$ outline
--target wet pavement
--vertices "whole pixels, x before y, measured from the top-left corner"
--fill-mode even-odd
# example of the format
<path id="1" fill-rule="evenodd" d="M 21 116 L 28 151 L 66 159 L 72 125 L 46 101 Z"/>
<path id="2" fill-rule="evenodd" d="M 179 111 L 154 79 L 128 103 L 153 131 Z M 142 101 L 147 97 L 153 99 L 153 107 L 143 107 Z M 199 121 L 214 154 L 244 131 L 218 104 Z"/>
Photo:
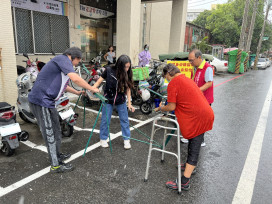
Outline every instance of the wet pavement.
<path id="1" fill-rule="evenodd" d="M 193 175 L 190 190 L 179 195 L 175 191 L 165 188 L 165 181 L 177 178 L 176 158 L 170 155 L 165 155 L 165 162 L 161 164 L 161 154 L 153 151 L 148 182 L 144 182 L 148 148 L 148 144 L 131 140 L 132 150 L 124 150 L 120 130 L 120 125 L 118 117 L 112 118 L 110 131 L 112 138 L 112 154 L 109 148 L 104 149 L 99 146 L 99 134 L 95 131 L 90 142 L 88 151 L 83 158 L 82 154 L 90 135 L 90 131 L 94 124 L 99 106 L 87 107 L 95 111 L 86 110 L 86 127 L 89 131 L 83 130 L 83 109 L 76 109 L 80 116 L 73 135 L 69 138 L 63 138 L 62 151 L 73 154 L 71 162 L 76 168 L 72 172 L 61 174 L 52 174 L 48 173 L 50 163 L 48 161 L 47 153 L 35 147 L 44 145 L 42 137 L 36 125 L 26 123 L 18 118 L 21 128 L 29 132 L 32 145 L 20 143 L 20 147 L 16 149 L 15 155 L 7 157 L 0 153 L 0 203 L 133 203 L 195 203 L 199 204 L 222 203 L 232 203 L 247 157 L 253 136 L 261 114 L 265 99 L 271 83 L 272 68 L 257 71 L 251 70 L 243 75 L 225 74 L 216 75 L 214 81 L 215 87 L 214 91 L 215 101 L 212 105 L 215 115 L 214 129 L 205 134 L 206 147 L 202 148 L 196 175 Z M 269 110 L 267 124 L 262 145 L 260 159 L 252 197 L 251 203 L 271 203 L 272 197 L 272 161 L 272 137 L 272 119 Z M 156 116 L 155 112 L 150 115 L 143 115 L 137 109 L 135 113 L 129 113 L 130 125 L 138 125 L 140 130 L 150 136 L 152 124 L 144 121 Z M 167 150 L 175 152 L 176 148 L 176 138 L 172 138 L 167 146 Z M 132 129 L 132 137 L 140 140 L 147 141 L 145 137 Z M 185 162 L 187 145 L 181 144 L 182 158 Z M 163 132 L 159 130 L 156 134 L 155 140 L 161 143 Z M 95 129 L 99 131 L 100 119 Z"/>

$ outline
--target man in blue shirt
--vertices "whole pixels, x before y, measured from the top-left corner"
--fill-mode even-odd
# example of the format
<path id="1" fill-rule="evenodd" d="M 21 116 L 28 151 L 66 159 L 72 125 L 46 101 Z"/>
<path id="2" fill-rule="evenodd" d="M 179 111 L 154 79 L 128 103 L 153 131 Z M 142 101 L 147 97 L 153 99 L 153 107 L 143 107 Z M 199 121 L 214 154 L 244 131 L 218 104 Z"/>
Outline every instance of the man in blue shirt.
<path id="1" fill-rule="evenodd" d="M 70 154 L 64 154 L 60 152 L 61 140 L 61 129 L 59 121 L 59 114 L 55 107 L 55 103 L 63 93 L 65 91 L 80 95 L 81 91 L 78 91 L 68 86 L 69 79 L 81 87 L 95 93 L 100 91 L 98 89 L 91 86 L 84 80 L 80 76 L 75 73 L 73 66 L 77 66 L 83 56 L 80 49 L 76 47 L 73 47 L 68 49 L 61 55 L 55 57 L 44 66 L 38 76 L 30 93 L 29 94 L 28 99 L 30 103 L 30 107 L 32 112 L 36 118 L 46 144 L 51 164 L 50 171 L 58 173 L 65 172 L 73 170 L 73 166 L 70 164 L 65 164 L 63 161 L 71 156 Z"/>

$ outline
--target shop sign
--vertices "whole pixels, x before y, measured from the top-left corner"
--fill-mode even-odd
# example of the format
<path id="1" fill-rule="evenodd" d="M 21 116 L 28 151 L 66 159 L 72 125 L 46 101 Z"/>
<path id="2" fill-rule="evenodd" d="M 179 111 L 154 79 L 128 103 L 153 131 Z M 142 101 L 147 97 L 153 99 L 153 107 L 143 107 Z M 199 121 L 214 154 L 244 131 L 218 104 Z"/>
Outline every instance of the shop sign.
<path id="1" fill-rule="evenodd" d="M 100 9 L 84 5 L 80 4 L 80 14 L 87 17 L 98 19 L 102 18 L 106 18 L 110 16 L 113 16 L 114 14 L 114 13 Z"/>
<path id="2" fill-rule="evenodd" d="M 191 78 L 192 78 L 193 74 L 193 69 L 194 71 L 193 67 L 189 61 L 175 61 L 169 60 L 168 59 L 167 64 L 171 63 L 173 64 L 180 69 L 181 73 L 185 75 L 186 77 Z"/>
<path id="3" fill-rule="evenodd" d="M 30 10 L 46 13 L 48 13 L 58 15 L 64 15 L 64 3 L 62 2 L 51 0 L 11 0 L 11 6 L 14 7 Z"/>

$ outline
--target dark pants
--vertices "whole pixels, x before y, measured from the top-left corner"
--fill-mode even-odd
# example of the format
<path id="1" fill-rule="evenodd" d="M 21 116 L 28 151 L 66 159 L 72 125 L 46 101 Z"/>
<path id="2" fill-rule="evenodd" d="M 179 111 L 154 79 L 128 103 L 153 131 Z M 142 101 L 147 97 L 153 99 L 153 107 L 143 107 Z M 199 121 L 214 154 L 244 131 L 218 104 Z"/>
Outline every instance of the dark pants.
<path id="1" fill-rule="evenodd" d="M 61 140 L 62 136 L 61 131 L 59 120 L 59 116 L 58 111 L 54 108 L 48 108 L 40 106 L 35 104 L 29 103 L 30 104 L 30 108 L 33 114 L 37 120 L 39 127 L 46 144 L 49 156 L 52 166 L 58 166 L 59 164 L 60 152 Z"/>
<path id="2" fill-rule="evenodd" d="M 201 143 L 203 142 L 204 138 L 204 134 L 205 133 L 201 134 L 191 139 L 189 139 L 188 148 L 188 155 L 186 164 L 187 163 L 191 165 L 196 166 L 197 164 L 200 151 L 201 147 Z"/>

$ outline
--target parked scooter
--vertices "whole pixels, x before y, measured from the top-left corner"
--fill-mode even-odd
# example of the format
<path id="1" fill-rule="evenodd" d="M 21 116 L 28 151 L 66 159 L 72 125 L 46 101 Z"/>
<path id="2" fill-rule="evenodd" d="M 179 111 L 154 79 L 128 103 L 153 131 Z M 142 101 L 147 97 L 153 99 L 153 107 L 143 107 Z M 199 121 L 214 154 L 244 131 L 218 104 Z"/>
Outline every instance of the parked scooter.
<path id="1" fill-rule="evenodd" d="M 152 107 L 149 107 L 149 106 L 145 100 L 144 102 L 141 93 L 141 91 L 139 85 L 139 81 L 134 81 L 134 89 L 131 90 L 132 102 L 133 105 L 139 105 L 141 110 L 141 105 L 142 107 L 142 111 L 144 114 L 148 114 L 152 112 Z M 149 67 L 149 78 L 147 81 L 151 86 L 150 88 L 155 85 L 157 84 L 158 86 L 161 82 L 161 76 L 162 75 L 158 74 L 158 67 L 164 63 L 157 61 L 154 60 L 151 67 Z"/>
<path id="2" fill-rule="evenodd" d="M 103 67 L 96 67 L 95 64 L 91 63 L 90 64 L 91 74 L 89 79 L 88 82 L 89 85 L 92 86 L 95 84 L 102 74 L 104 72 L 105 68 Z M 98 105 L 101 103 L 100 99 L 95 96 L 94 94 L 90 93 L 88 94 L 90 95 L 82 95 L 81 98 L 82 104 L 87 104 L 85 105 L 91 106 L 95 104 L 99 104 Z M 100 94 L 104 95 L 104 88 L 105 82 L 102 82 L 100 86 L 98 88 L 100 92 Z M 83 68 L 85 69 L 86 67 L 83 64 L 80 66 L 84 66 Z"/>
<path id="3" fill-rule="evenodd" d="M 17 78 L 16 82 L 18 89 L 18 94 L 17 105 L 20 118 L 26 122 L 30 122 L 36 124 L 37 122 L 36 118 L 34 116 L 31 112 L 29 105 L 28 99 L 28 95 L 32 88 L 37 77 L 35 73 L 30 71 L 22 74 Z M 73 133 L 73 126 L 75 125 L 78 115 L 74 113 L 74 112 L 69 103 L 69 99 L 65 94 L 57 101 L 56 102 L 56 107 L 58 111 L 60 116 L 60 120 L 62 135 L 65 137 L 70 137 Z"/>
<path id="4" fill-rule="evenodd" d="M 141 96 L 142 96 L 143 101 L 140 105 L 140 110 L 142 113 L 147 115 L 151 113 L 154 108 L 157 107 L 161 100 L 161 98 L 157 95 L 152 92 L 148 91 L 149 90 L 144 90 L 144 92 Z M 150 80 L 149 82 L 150 86 L 149 88 L 156 92 L 159 92 L 160 86 L 159 84 L 152 84 Z M 147 94 L 145 92 L 148 92 L 147 96 L 143 94 Z"/>
<path id="5" fill-rule="evenodd" d="M 19 141 L 27 141 L 29 137 L 29 134 L 25 131 L 21 131 L 21 129 L 19 123 L 16 123 L 16 114 L 13 106 L 5 102 L 0 102 L 0 149 L 6 156 L 10 156 L 14 154 L 16 148 L 19 147 Z"/>
<path id="6" fill-rule="evenodd" d="M 91 64 L 95 65 L 95 69 L 102 67 L 101 66 L 101 60 L 103 55 L 101 50 L 98 55 L 90 60 L 89 64 Z"/>

